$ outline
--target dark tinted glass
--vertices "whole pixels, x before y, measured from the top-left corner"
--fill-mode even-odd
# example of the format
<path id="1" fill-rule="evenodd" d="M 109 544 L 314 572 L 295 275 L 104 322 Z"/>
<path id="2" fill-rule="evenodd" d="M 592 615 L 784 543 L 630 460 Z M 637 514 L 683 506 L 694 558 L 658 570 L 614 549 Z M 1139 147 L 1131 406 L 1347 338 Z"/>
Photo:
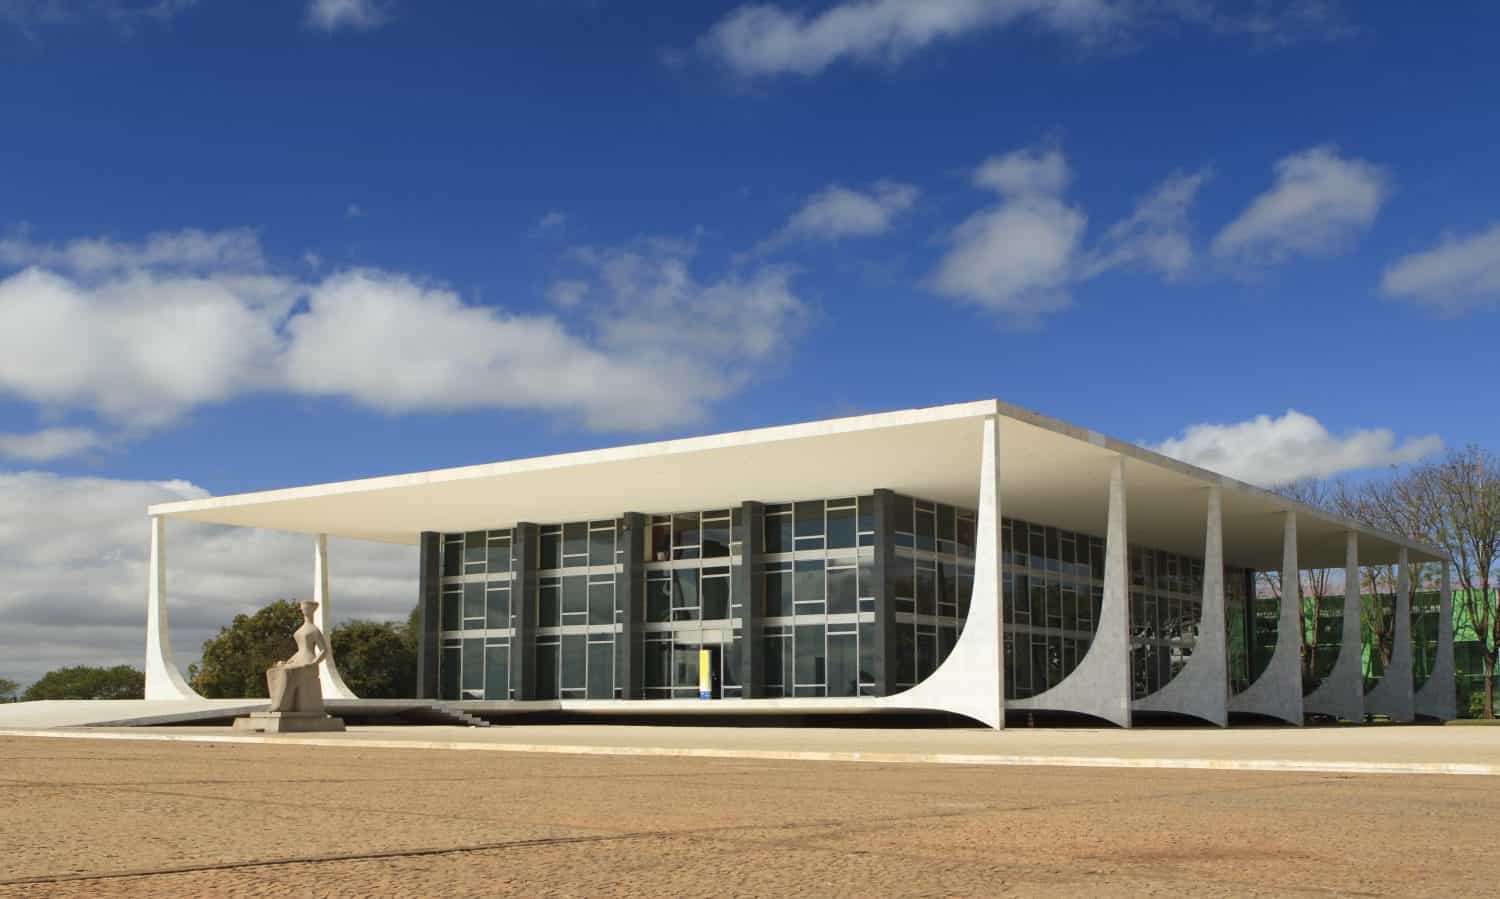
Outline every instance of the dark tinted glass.
<path id="1" fill-rule="evenodd" d="M 854 633 L 829 634 L 827 641 L 827 687 L 829 696 L 857 696 L 859 677 L 857 639 Z"/>
<path id="2" fill-rule="evenodd" d="M 586 689 L 587 639 L 584 635 L 564 635 L 561 639 L 562 652 L 561 681 L 561 690 Z"/>
<path id="3" fill-rule="evenodd" d="M 589 609 L 588 620 L 590 624 L 611 624 L 614 620 L 614 585 L 610 583 L 596 583 L 588 585 L 588 603 Z"/>
<path id="4" fill-rule="evenodd" d="M 646 607 L 647 615 L 646 620 L 652 622 L 664 622 L 670 620 L 670 580 L 648 580 L 646 587 Z"/>
<path id="5" fill-rule="evenodd" d="M 830 509 L 827 514 L 827 547 L 832 548 L 852 548 L 856 546 L 857 537 L 856 528 L 856 510 L 852 508 L 845 509 Z"/>
<path id="6" fill-rule="evenodd" d="M 766 572 L 765 583 L 766 617 L 788 616 L 793 614 L 792 585 L 792 576 L 790 572 Z"/>
<path id="7" fill-rule="evenodd" d="M 729 617 L 729 577 L 704 577 L 701 582 L 702 598 L 702 618 L 707 619 L 721 619 Z"/>
<path id="8" fill-rule="evenodd" d="M 606 566 L 614 563 L 614 534 L 612 530 L 592 530 L 589 536 L 589 565 L 594 566 Z"/>
<path id="9" fill-rule="evenodd" d="M 824 642 L 824 627 L 820 625 L 800 625 L 795 628 L 796 676 L 796 684 L 822 686 L 825 682 L 825 674 L 826 660 Z"/>
<path id="10" fill-rule="evenodd" d="M 702 543 L 702 558 L 714 558 L 727 557 L 729 553 L 730 531 L 730 519 L 704 519 L 701 535 Z"/>
<path id="11" fill-rule="evenodd" d="M 577 613 L 583 613 L 587 611 L 587 580 L 585 576 L 580 575 L 562 578 L 562 611 L 565 615 Z"/>
<path id="12" fill-rule="evenodd" d="M 795 503 L 795 537 L 809 537 L 822 536 L 824 532 L 824 503 L 820 501 Z"/>
<path id="13" fill-rule="evenodd" d="M 483 627 L 482 623 L 469 624 L 467 619 L 483 619 L 485 615 L 485 586 L 481 583 L 466 583 L 463 590 L 463 604 L 466 627 Z"/>
<path id="14" fill-rule="evenodd" d="M 509 589 L 491 589 L 486 592 L 486 626 L 490 628 L 504 628 L 509 627 Z"/>
<path id="15" fill-rule="evenodd" d="M 793 550 L 792 527 L 792 520 L 790 515 L 778 515 L 765 517 L 764 533 L 765 543 L 764 551 L 769 554 L 776 553 L 789 552 Z"/>
<path id="16" fill-rule="evenodd" d="M 539 569 L 544 570 L 556 569 L 561 567 L 561 536 L 557 533 L 544 533 L 539 536 Z"/>
<path id="17" fill-rule="evenodd" d="M 509 670 L 509 648 L 505 646 L 486 646 L 485 651 L 485 677 L 484 698 L 488 700 L 508 700 Z"/>
<path id="18" fill-rule="evenodd" d="M 831 614 L 853 612 L 857 611 L 856 569 L 852 568 L 829 569 L 827 573 L 827 611 Z"/>
<path id="19" fill-rule="evenodd" d="M 602 699 L 613 698 L 614 694 L 613 676 L 614 672 L 613 642 L 602 642 L 588 644 L 587 697 L 591 699 Z"/>

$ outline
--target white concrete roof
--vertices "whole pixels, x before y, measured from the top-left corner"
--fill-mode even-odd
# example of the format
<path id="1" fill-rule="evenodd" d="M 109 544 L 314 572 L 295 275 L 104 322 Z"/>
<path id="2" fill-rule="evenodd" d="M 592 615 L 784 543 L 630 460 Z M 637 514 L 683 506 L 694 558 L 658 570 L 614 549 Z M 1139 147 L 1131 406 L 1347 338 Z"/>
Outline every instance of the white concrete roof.
<path id="1" fill-rule="evenodd" d="M 215 523 L 415 545 L 422 531 L 450 532 L 505 527 L 521 521 L 544 523 L 614 517 L 624 512 L 661 513 L 728 507 L 747 500 L 774 502 L 863 494 L 879 488 L 973 508 L 977 502 L 982 417 L 1000 415 L 1001 514 L 1099 535 L 1104 533 L 1109 462 L 1118 454 L 1127 457 L 1128 523 L 1131 542 L 1201 557 L 1207 485 L 1222 485 L 1226 563 L 1272 570 L 1280 565 L 1282 511 L 1297 510 L 1302 567 L 1343 567 L 1345 530 L 1359 531 L 1362 562 L 1393 562 L 1400 545 L 1408 547 L 1413 562 L 1442 559 L 1439 550 L 1369 529 L 1252 486 L 993 399 L 440 470 L 161 504 L 149 507 L 148 514 Z"/>

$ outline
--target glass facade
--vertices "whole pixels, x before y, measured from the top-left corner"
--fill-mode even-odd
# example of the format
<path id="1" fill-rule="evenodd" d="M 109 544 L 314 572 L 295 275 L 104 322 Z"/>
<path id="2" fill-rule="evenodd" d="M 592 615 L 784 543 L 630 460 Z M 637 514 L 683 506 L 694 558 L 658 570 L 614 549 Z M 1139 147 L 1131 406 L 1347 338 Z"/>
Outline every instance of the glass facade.
<path id="1" fill-rule="evenodd" d="M 966 618 L 973 587 L 977 523 L 974 510 L 895 493 L 763 505 L 761 553 L 749 574 L 761 589 L 758 646 L 746 647 L 743 553 L 747 513 L 743 507 L 641 515 L 640 559 L 625 559 L 624 518 L 538 525 L 533 559 L 514 557 L 520 539 L 509 529 L 444 534 L 441 541 L 439 692 L 442 699 L 515 699 L 517 612 L 525 602 L 534 636 L 533 696 L 538 699 L 606 699 L 624 696 L 630 631 L 637 633 L 634 694 L 650 699 L 744 696 L 745 652 L 761 654 L 764 697 L 841 697 L 879 694 L 882 662 L 893 691 L 905 689 L 928 677 L 953 650 Z M 1103 597 L 1104 541 L 1099 537 L 1006 517 L 1001 523 L 1006 698 L 1032 697 L 1062 682 L 1086 655 L 1097 629 Z M 1130 548 L 1133 692 L 1137 698 L 1161 689 L 1191 657 L 1201 617 L 1202 560 L 1134 546 Z M 1232 685 L 1241 690 L 1264 664 L 1263 627 L 1275 630 L 1274 608 L 1267 624 L 1258 605 L 1252 615 L 1246 572 L 1226 568 Z M 877 530 L 876 502 L 886 502 L 886 534 Z M 627 624 L 631 577 L 639 599 Z"/>

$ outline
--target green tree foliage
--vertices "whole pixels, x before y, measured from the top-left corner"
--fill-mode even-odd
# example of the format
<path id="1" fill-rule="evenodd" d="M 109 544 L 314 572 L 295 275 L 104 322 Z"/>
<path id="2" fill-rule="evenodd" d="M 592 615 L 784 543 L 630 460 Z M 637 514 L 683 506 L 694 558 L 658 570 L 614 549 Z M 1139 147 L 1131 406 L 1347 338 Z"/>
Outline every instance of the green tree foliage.
<path id="1" fill-rule="evenodd" d="M 50 671 L 28 688 L 22 696 L 23 701 L 50 700 L 98 700 L 141 699 L 144 695 L 144 673 L 125 664 L 109 668 L 86 666 L 66 667 Z"/>
<path id="2" fill-rule="evenodd" d="M 12 680 L 5 678 L 0 678 L 0 702 L 12 702 L 16 700 L 20 687 L 18 683 Z"/>
<path id="3" fill-rule="evenodd" d="M 282 599 L 272 602 L 251 615 L 239 614 L 215 636 L 204 643 L 201 662 L 189 668 L 191 686 L 207 698 L 263 698 L 268 696 L 264 673 L 276 662 L 291 657 L 295 651 L 292 635 L 302 623 L 302 614 L 296 601 Z"/>
<path id="4" fill-rule="evenodd" d="M 416 632 L 411 623 L 377 622 L 355 619 L 334 627 L 330 636 L 330 643 L 336 664 L 347 686 L 357 695 L 364 698 L 411 698 L 415 696 L 416 667 Z"/>

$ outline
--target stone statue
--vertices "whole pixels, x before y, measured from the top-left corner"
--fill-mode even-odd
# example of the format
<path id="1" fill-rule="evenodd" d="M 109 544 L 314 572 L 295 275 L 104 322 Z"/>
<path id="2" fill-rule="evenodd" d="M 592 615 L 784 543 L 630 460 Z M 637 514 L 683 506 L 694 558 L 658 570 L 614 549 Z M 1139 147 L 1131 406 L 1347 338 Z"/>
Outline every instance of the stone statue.
<path id="1" fill-rule="evenodd" d="M 290 658 L 275 663 L 266 673 L 270 710 L 235 719 L 234 729 L 268 733 L 320 731 L 344 731 L 342 719 L 326 716 L 319 677 L 319 667 L 332 654 L 327 639 L 315 623 L 313 618 L 318 602 L 302 601 L 300 605 L 304 623 L 292 634 L 297 650 Z"/>
<path id="2" fill-rule="evenodd" d="M 271 712 L 312 712 L 321 714 L 324 710 L 318 672 L 319 666 L 330 653 L 326 638 L 312 620 L 319 603 L 304 600 L 300 605 L 304 622 L 293 635 L 297 650 L 290 658 L 278 662 L 265 672 Z"/>

